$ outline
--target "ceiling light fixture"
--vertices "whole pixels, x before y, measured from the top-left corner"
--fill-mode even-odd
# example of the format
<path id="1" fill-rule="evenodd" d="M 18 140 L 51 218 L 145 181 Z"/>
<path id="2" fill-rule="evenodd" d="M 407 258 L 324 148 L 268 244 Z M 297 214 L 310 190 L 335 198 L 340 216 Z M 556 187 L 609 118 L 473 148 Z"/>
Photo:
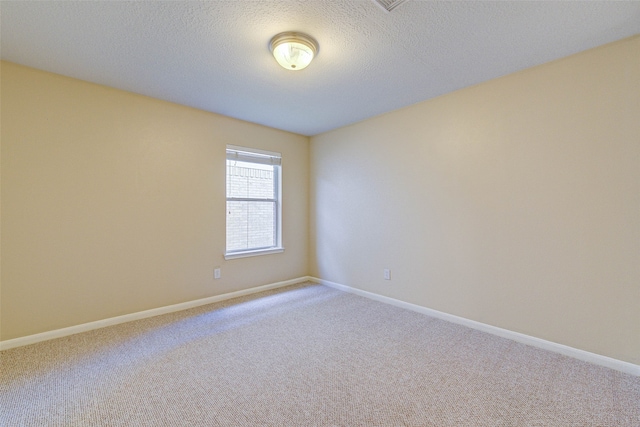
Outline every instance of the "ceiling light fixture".
<path id="1" fill-rule="evenodd" d="M 303 33 L 291 32 L 284 32 L 274 36 L 271 40 L 269 47 L 277 62 L 284 68 L 290 70 L 301 70 L 307 67 L 312 60 L 317 54 L 319 49 L 318 44 L 313 38 Z"/>

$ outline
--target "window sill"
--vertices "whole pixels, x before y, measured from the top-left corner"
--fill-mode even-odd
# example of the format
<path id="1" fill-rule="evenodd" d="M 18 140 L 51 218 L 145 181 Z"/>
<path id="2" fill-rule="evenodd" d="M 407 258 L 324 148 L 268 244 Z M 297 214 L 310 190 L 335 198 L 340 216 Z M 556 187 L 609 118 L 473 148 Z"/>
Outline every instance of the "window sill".
<path id="1" fill-rule="evenodd" d="M 240 252 L 226 253 L 224 255 L 225 260 L 250 257 L 264 255 L 284 252 L 284 247 L 278 248 L 272 248 L 260 250 L 256 250 L 246 251 Z"/>

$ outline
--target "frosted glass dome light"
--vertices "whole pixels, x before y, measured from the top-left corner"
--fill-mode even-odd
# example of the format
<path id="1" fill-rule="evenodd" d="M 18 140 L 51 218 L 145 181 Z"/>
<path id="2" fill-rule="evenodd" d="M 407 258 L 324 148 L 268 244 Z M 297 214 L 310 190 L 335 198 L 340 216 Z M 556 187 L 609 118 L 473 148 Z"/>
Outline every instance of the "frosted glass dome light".
<path id="1" fill-rule="evenodd" d="M 272 37 L 270 44 L 270 49 L 276 60 L 283 68 L 296 71 L 306 68 L 317 54 L 318 50 L 318 44 L 313 38 L 305 34 L 293 32 L 284 32 Z"/>

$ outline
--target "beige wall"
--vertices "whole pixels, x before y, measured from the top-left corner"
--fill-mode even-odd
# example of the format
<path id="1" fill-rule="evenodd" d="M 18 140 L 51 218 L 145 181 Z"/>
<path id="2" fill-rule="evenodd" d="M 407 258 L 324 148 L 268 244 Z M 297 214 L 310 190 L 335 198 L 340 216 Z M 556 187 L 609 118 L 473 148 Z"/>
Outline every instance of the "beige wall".
<path id="1" fill-rule="evenodd" d="M 640 101 L 640 36 L 450 94 L 312 138 L 310 154 L 308 138 L 4 62 L 1 70 L 1 230 L 0 339 L 4 340 L 311 274 L 318 277 L 629 362 L 640 364 Z M 224 261 L 224 150 L 226 143 L 283 152 L 285 254 Z M 382 268 L 392 269 L 392 281 L 382 280 Z M 212 269 L 221 266 L 223 278 L 214 282 Z"/>
<path id="2" fill-rule="evenodd" d="M 311 138 L 311 275 L 636 364 L 640 363 L 640 37 L 635 37 L 447 95 Z M 392 269 L 392 281 L 383 280 L 383 267 Z"/>
<path id="3" fill-rule="evenodd" d="M 3 62 L 1 71 L 2 225 L 1 340 L 8 339 L 308 275 L 308 138 L 137 95 Z M 235 144 L 283 153 L 283 234 L 285 253 L 225 261 L 225 144 Z M 222 267 L 222 279 L 213 281 L 213 268 Z"/>

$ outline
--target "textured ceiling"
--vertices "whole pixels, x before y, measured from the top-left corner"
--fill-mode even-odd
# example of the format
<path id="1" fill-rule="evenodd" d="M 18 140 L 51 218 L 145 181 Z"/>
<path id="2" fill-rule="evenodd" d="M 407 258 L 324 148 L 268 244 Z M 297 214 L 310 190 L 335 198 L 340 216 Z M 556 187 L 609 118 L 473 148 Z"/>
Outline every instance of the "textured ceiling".
<path id="1" fill-rule="evenodd" d="M 313 135 L 497 77 L 640 33 L 640 1 L 577 1 L 405 1 L 389 13 L 373 0 L 221 1 L 119 2 L 112 1 L 0 2 L 1 59 L 306 135 Z M 269 38 L 282 31 L 302 31 L 314 36 L 320 44 L 319 56 L 307 69 L 296 73 L 279 67 L 268 50 Z"/>

